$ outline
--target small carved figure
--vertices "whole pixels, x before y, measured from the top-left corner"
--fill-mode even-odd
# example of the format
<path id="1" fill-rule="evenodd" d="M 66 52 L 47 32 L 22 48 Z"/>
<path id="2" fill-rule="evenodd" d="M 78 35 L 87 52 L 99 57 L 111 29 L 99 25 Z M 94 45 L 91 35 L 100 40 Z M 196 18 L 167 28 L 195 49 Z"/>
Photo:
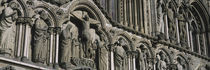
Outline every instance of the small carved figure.
<path id="1" fill-rule="evenodd" d="M 126 53 L 123 47 L 122 46 L 121 42 L 119 41 L 115 43 L 115 47 L 116 47 L 114 50 L 114 62 L 115 70 L 123 70 L 124 66 L 123 68 L 124 65 L 123 65 L 126 55 Z"/>
<path id="2" fill-rule="evenodd" d="M 140 49 L 137 49 L 138 54 L 137 61 L 137 67 L 136 65 L 137 69 L 138 70 L 145 70 L 145 65 L 143 57 L 143 53 L 141 51 L 139 46 L 138 48 Z"/>
<path id="3" fill-rule="evenodd" d="M 157 66 L 157 70 L 167 70 L 166 59 L 166 57 L 164 53 L 162 52 L 161 52 L 157 55 L 158 59 Z"/>
<path id="4" fill-rule="evenodd" d="M 95 23 L 96 24 L 99 22 L 89 17 L 88 13 L 84 11 L 76 11 L 71 14 L 81 21 L 83 22 L 81 22 L 82 26 L 81 31 L 81 36 L 83 48 L 85 54 L 84 55 L 85 58 L 90 58 L 91 48 L 91 44 L 94 42 L 96 34 L 94 29 L 90 28 L 90 24 L 92 23 L 93 25 Z"/>
<path id="5" fill-rule="evenodd" d="M 39 63 L 44 63 L 46 61 L 47 51 L 46 52 L 47 48 L 47 39 L 48 35 L 47 30 L 48 30 L 48 26 L 46 22 L 46 21 L 48 17 L 47 13 L 46 12 L 42 10 L 42 12 L 41 10 L 38 14 L 34 15 L 37 17 L 35 21 L 33 33 L 34 33 L 33 36 L 33 61 Z"/>
<path id="6" fill-rule="evenodd" d="M 18 5 L 17 3 L 13 2 L 9 2 L 9 3 L 3 10 L 0 16 L 0 41 L 1 53 L 12 55 L 13 51 L 14 53 L 15 41 L 15 32 L 16 34 L 15 30 L 16 28 L 15 26 L 17 25 L 15 25 L 17 17 L 18 17 L 17 12 L 18 11 L 14 9 L 17 9 Z"/>
<path id="7" fill-rule="evenodd" d="M 74 56 L 71 55 L 73 55 L 73 51 L 76 50 L 78 51 L 79 50 L 75 49 L 76 45 L 75 47 L 75 43 L 72 42 L 76 42 L 75 41 L 78 37 L 78 29 L 73 23 L 69 21 L 70 22 L 68 22 L 64 24 L 63 23 L 62 30 L 60 38 L 60 45 L 61 49 L 60 47 L 61 51 L 60 49 L 61 54 L 60 52 L 61 56 L 61 62 L 70 62 L 70 58 Z M 76 55 L 79 53 L 74 53 L 74 55 Z"/>
<path id="8" fill-rule="evenodd" d="M 160 33 L 164 33 L 164 27 L 165 29 L 164 24 L 164 14 L 165 16 L 164 7 L 165 7 L 163 3 L 163 0 L 158 0 L 158 4 L 157 8 L 158 12 L 157 10 L 158 14 L 158 18 L 159 22 L 158 21 L 157 29 L 158 31 L 156 32 Z"/>
<path id="9" fill-rule="evenodd" d="M 186 47 L 187 40 L 187 36 L 186 25 L 187 23 L 184 16 L 184 10 L 181 6 L 180 8 L 178 18 L 179 25 L 179 29 L 180 37 L 181 44 L 185 49 Z"/>

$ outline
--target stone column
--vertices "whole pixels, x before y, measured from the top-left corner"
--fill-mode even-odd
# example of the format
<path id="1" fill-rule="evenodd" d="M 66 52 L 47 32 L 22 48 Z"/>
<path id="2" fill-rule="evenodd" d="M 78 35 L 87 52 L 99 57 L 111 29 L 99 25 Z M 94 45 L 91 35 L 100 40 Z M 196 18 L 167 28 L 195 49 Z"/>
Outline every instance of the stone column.
<path id="1" fill-rule="evenodd" d="M 49 64 L 52 64 L 53 62 L 53 43 L 54 35 L 53 37 L 54 33 L 54 30 L 53 32 L 54 28 L 55 27 L 49 27 L 48 31 L 50 34 L 50 43 L 49 47 L 50 45 L 49 50 L 50 50 L 49 53 L 50 57 L 49 55 Z"/>
<path id="2" fill-rule="evenodd" d="M 190 39 L 191 50 L 194 51 L 194 49 L 193 46 L 194 48 L 193 42 L 192 38 L 193 40 L 192 34 L 192 30 L 189 31 Z"/>
<path id="3" fill-rule="evenodd" d="M 111 59 L 110 66 L 111 68 L 109 69 L 114 70 L 114 52 L 113 54 L 114 48 L 114 44 L 110 44 L 109 46 L 110 56 L 111 54 L 110 59 Z"/>
<path id="4" fill-rule="evenodd" d="M 177 13 L 175 19 L 176 23 L 175 21 L 176 25 L 177 33 L 176 31 L 177 35 L 177 43 L 180 44 L 180 40 L 179 31 L 179 27 L 178 23 L 179 25 L 178 19 L 178 15 Z"/>
<path id="5" fill-rule="evenodd" d="M 137 17 L 138 19 L 137 15 L 138 17 L 137 10 L 137 3 L 136 5 L 137 1 L 135 0 L 134 0 L 134 4 L 135 14 L 134 13 L 135 18 L 132 19 L 135 19 L 135 30 L 138 31 L 139 27 L 138 29 L 138 25 L 137 20 L 138 20 Z M 139 3 L 138 2 L 138 4 L 139 4 Z"/>
<path id="6" fill-rule="evenodd" d="M 189 27 L 189 23 L 186 23 L 186 27 L 187 35 L 187 41 L 188 47 L 190 50 L 191 45 L 190 47 L 190 32 Z"/>
<path id="7" fill-rule="evenodd" d="M 129 6 L 129 9 L 128 7 L 129 11 L 129 17 L 130 15 L 129 20 L 129 26 L 132 30 L 133 29 L 133 25 L 134 23 L 133 22 L 132 11 L 135 11 L 131 8 L 133 8 L 132 5 L 132 0 L 129 0 L 129 4 L 128 2 Z"/>
<path id="8" fill-rule="evenodd" d="M 54 28 L 55 30 L 56 38 L 56 42 L 55 46 L 56 44 L 55 53 L 55 61 L 56 67 L 58 63 L 58 59 L 59 55 L 58 57 L 59 51 L 59 35 L 61 31 L 61 27 L 56 27 Z"/>
<path id="9" fill-rule="evenodd" d="M 28 53 L 29 47 L 28 49 L 29 45 L 29 42 L 30 44 L 29 39 L 30 39 L 29 36 L 29 31 L 30 27 L 29 29 L 29 23 L 32 23 L 32 19 L 28 17 L 19 17 L 17 20 L 18 23 L 23 23 L 21 24 L 20 25 L 20 32 L 19 36 L 20 34 L 18 41 L 19 39 L 18 46 L 18 52 L 17 56 L 20 57 L 21 57 L 21 54 L 22 54 L 22 59 L 23 61 L 28 60 Z M 25 35 L 24 40 L 24 46 L 23 44 L 24 48 L 23 46 L 23 52 L 22 50 L 23 53 L 21 53 L 21 48 L 21 43 L 20 43 L 22 39 L 22 28 L 24 22 L 25 26 L 25 33 L 24 37 Z"/>
<path id="10" fill-rule="evenodd" d="M 24 18 L 19 17 L 17 20 L 17 23 L 21 23 L 19 25 L 19 30 L 18 34 L 19 32 L 18 36 L 18 40 L 17 49 L 17 53 L 16 55 L 19 59 L 21 56 L 21 48 L 22 50 L 21 44 L 22 36 L 23 32 L 22 34 L 23 26 L 22 22 L 23 23 L 24 22 Z"/>
<path id="11" fill-rule="evenodd" d="M 166 40 L 169 41 L 169 36 L 168 23 L 168 17 L 165 13 L 164 18 L 165 22 L 164 20 L 165 26 L 165 28 Z"/>
<path id="12" fill-rule="evenodd" d="M 197 46 L 193 46 L 196 47 L 198 47 L 198 53 L 201 54 L 201 53 L 200 49 L 201 51 L 200 42 L 199 33 L 201 32 L 197 32 L 196 36 L 197 40 Z"/>

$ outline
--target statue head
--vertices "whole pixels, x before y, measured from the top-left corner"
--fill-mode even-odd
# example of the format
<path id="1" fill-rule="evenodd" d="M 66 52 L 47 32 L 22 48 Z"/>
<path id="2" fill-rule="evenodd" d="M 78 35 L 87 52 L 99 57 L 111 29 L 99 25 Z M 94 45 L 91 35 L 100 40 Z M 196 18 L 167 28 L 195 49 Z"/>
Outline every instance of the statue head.
<path id="1" fill-rule="evenodd" d="M 40 14 L 40 18 L 43 18 L 41 19 L 46 20 L 48 17 L 47 13 L 43 10 L 42 10 L 38 13 Z"/>
<path id="2" fill-rule="evenodd" d="M 161 60 L 165 60 L 166 58 L 165 54 L 162 52 L 159 53 L 159 54 L 161 58 Z"/>
<path id="3" fill-rule="evenodd" d="M 89 17 L 90 18 L 87 12 L 83 12 L 83 16 L 82 16 L 85 21 L 89 21 Z"/>
<path id="4" fill-rule="evenodd" d="M 16 9 L 20 6 L 18 4 L 12 1 L 13 2 L 9 2 L 8 7 L 11 7 L 12 9 Z"/>

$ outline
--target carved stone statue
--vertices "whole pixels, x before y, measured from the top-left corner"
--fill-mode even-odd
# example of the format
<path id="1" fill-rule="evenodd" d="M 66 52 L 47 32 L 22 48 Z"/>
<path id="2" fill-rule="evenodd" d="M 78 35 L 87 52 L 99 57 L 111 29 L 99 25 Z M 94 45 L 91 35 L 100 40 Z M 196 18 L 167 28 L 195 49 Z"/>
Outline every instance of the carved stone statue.
<path id="1" fill-rule="evenodd" d="M 76 47 L 75 45 L 77 44 L 75 43 L 78 38 L 78 29 L 73 23 L 69 21 L 69 22 L 66 23 L 62 25 L 62 30 L 60 38 L 60 50 L 61 48 L 60 53 L 61 58 L 60 56 L 61 63 L 64 62 L 70 62 L 70 58 L 74 56 L 72 55 L 79 55 L 79 53 L 75 53 L 72 51 L 79 51 L 79 49 L 75 49 Z"/>
<path id="2" fill-rule="evenodd" d="M 126 53 L 120 42 L 119 41 L 115 43 L 116 48 L 114 50 L 114 62 L 115 70 L 123 70 L 124 66 L 123 68 L 124 65 L 123 64 L 126 57 Z"/>
<path id="3" fill-rule="evenodd" d="M 47 22 L 44 20 L 47 20 L 48 16 L 46 12 L 42 10 L 42 12 L 41 10 L 38 14 L 34 15 L 37 17 L 35 21 L 35 24 L 33 26 L 34 30 L 33 28 L 33 34 L 34 32 L 33 37 L 33 42 L 32 40 L 33 44 L 33 53 L 32 51 L 33 55 L 33 61 L 39 63 L 44 63 L 46 61 L 47 51 L 46 52 L 47 48 L 47 42 L 48 32 L 47 34 L 48 27 Z"/>
<path id="4" fill-rule="evenodd" d="M 84 56 L 86 58 L 91 58 L 91 53 L 90 55 L 91 51 L 91 45 L 94 41 L 95 40 L 95 36 L 96 34 L 94 29 L 90 28 L 90 24 L 98 24 L 99 22 L 89 17 L 88 13 L 84 11 L 76 11 L 71 14 L 74 16 L 81 21 L 82 21 L 81 24 L 82 24 L 81 33 L 81 39 L 83 47 L 84 53 L 85 53 Z"/>
<path id="5" fill-rule="evenodd" d="M 9 3 L 3 10 L 0 16 L 0 47 L 1 53 L 6 54 L 12 55 L 13 51 L 14 53 L 15 41 L 16 25 L 15 25 L 17 17 L 18 17 L 17 12 L 18 11 L 14 9 L 17 9 L 18 4 L 14 2 L 9 2 Z"/>
<path id="6" fill-rule="evenodd" d="M 180 37 L 181 44 L 185 49 L 187 45 L 186 46 L 187 40 L 187 36 L 186 25 L 187 23 L 184 16 L 184 10 L 181 6 L 180 8 L 178 18 L 179 25 L 179 29 Z"/>
<path id="7" fill-rule="evenodd" d="M 158 60 L 156 66 L 157 64 L 156 68 L 157 66 L 157 70 L 167 70 L 167 68 L 166 57 L 164 53 L 160 52 L 157 56 Z"/>
<path id="8" fill-rule="evenodd" d="M 159 17 L 157 17 L 159 21 L 157 27 L 157 32 L 160 33 L 164 33 L 164 27 L 165 29 L 164 24 L 164 14 L 165 16 L 164 7 L 165 7 L 163 3 L 163 0 L 158 0 L 157 10 L 158 16 Z"/>
<path id="9" fill-rule="evenodd" d="M 137 70 L 145 70 L 145 63 L 143 57 L 143 55 L 140 49 L 137 49 L 138 55 L 136 61 L 138 62 L 136 64 Z"/>
<path id="10" fill-rule="evenodd" d="M 173 3 L 171 2 L 169 2 L 169 5 L 167 6 L 169 6 L 167 10 L 168 19 L 169 31 L 169 39 L 170 39 L 172 43 L 176 43 L 177 36 L 176 32 L 177 32 L 175 21 L 174 18 L 175 20 L 175 16 L 173 8 Z"/>
<path id="11" fill-rule="evenodd" d="M 177 66 L 178 70 L 185 70 L 183 66 L 184 64 L 183 65 L 184 61 L 183 62 L 181 58 L 177 58 L 177 62 L 178 62 Z"/>

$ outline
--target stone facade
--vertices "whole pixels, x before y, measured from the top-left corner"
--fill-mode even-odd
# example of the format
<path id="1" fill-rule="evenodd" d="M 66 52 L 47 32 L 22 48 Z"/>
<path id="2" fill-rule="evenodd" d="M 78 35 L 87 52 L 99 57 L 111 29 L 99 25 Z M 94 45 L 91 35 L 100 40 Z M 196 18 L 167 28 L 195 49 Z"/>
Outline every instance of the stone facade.
<path id="1" fill-rule="evenodd" d="M 0 70 L 210 70 L 210 16 L 210 0 L 1 0 L 0 3 Z"/>

